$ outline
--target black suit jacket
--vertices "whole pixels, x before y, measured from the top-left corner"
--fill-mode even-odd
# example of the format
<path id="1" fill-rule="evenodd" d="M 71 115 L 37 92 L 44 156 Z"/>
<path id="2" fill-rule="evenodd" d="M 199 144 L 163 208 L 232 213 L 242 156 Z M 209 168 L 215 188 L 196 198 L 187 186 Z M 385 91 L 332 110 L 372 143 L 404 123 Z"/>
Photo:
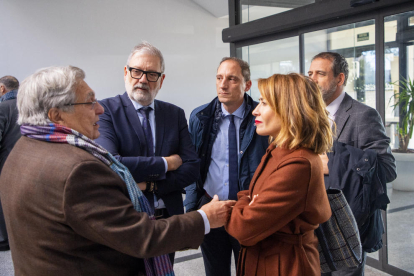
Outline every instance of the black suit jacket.
<path id="1" fill-rule="evenodd" d="M 183 208 L 182 195 L 183 188 L 195 182 L 199 175 L 199 161 L 189 135 L 187 123 L 184 112 L 181 108 L 166 102 L 155 100 L 154 104 L 156 128 L 155 133 L 156 148 L 154 157 L 149 157 L 145 136 L 137 113 L 127 93 L 100 101 L 101 105 L 105 108 L 105 112 L 100 117 L 100 137 L 95 141 L 105 148 L 130 170 L 136 182 L 149 181 L 156 181 L 158 189 L 157 193 L 163 200 L 170 215 L 179 214 L 184 212 Z M 183 164 L 176 170 L 165 173 L 165 164 L 161 157 L 167 157 L 173 154 L 177 154 L 182 158 Z"/>

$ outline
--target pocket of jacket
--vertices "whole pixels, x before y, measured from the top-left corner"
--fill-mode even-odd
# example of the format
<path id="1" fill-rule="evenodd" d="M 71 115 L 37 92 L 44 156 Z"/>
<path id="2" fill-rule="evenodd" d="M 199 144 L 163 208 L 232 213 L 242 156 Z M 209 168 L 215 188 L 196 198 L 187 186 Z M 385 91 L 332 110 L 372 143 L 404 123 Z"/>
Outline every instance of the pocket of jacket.
<path id="1" fill-rule="evenodd" d="M 280 264 L 279 261 L 279 254 L 274 254 L 265 257 L 265 275 L 268 276 L 276 276 L 280 274 L 279 271 Z"/>

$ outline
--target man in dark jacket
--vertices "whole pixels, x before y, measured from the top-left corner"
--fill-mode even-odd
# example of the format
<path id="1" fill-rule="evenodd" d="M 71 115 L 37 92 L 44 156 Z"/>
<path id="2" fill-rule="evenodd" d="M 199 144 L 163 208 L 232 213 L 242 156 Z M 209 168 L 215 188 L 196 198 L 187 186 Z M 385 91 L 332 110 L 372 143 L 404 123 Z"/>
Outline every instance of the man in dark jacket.
<path id="1" fill-rule="evenodd" d="M 390 141 L 385 132 L 385 129 L 379 114 L 376 110 L 353 99 L 344 91 L 347 81 L 349 71 L 347 62 L 345 58 L 337 53 L 329 52 L 323 52 L 315 56 L 312 61 L 308 74 L 319 86 L 330 117 L 336 124 L 336 141 L 365 151 L 368 149 L 374 150 L 377 154 L 378 168 L 384 175 L 385 182 L 392 182 L 396 177 L 396 164 L 389 145 Z M 359 267 L 343 271 L 332 272 L 332 275 L 351 276 L 364 275 L 364 267 L 366 256 L 364 251 L 363 261 Z M 328 163 L 329 159 L 326 154 L 321 156 L 322 162 L 324 166 L 324 174 L 329 175 Z M 381 215 L 377 218 L 381 219 Z"/>
<path id="2" fill-rule="evenodd" d="M 5 76 L 0 79 L 0 154 L 0 173 L 7 158 L 14 145 L 20 137 L 20 128 L 17 123 L 18 113 L 16 103 L 17 91 L 19 87 L 19 82 L 14 76 Z M 9 249 L 8 237 L 0 199 L 0 251 L 10 250 Z"/>
<path id="3" fill-rule="evenodd" d="M 190 134 L 198 156 L 201 160 L 200 167 L 200 177 L 196 184 L 191 185 L 186 188 L 187 195 L 184 202 L 187 212 L 196 209 L 209 202 L 216 193 L 220 200 L 237 199 L 237 192 L 248 189 L 252 177 L 268 146 L 268 137 L 256 135 L 254 122 L 255 118 L 251 113 L 258 103 L 245 93 L 251 86 L 249 63 L 237 58 L 223 58 L 217 71 L 216 81 L 217 97 L 211 102 L 195 109 L 191 114 L 189 126 Z M 240 246 L 238 241 L 232 237 L 222 228 L 212 230 L 205 238 L 201 246 L 207 276 L 221 275 L 222 276 L 231 275 L 231 254 L 233 250 L 236 265 Z"/>

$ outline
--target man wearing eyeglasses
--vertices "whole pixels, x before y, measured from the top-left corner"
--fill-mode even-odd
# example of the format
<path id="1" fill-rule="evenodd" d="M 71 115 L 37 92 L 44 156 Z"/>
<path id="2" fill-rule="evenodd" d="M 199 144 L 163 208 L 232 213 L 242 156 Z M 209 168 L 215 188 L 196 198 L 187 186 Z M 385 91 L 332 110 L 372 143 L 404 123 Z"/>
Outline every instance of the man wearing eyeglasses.
<path id="1" fill-rule="evenodd" d="M 199 175 L 199 162 L 189 135 L 187 122 L 183 110 L 175 105 L 154 99 L 162 86 L 165 77 L 164 70 L 165 66 L 162 54 L 157 48 L 147 42 L 143 42 L 133 48 L 124 67 L 124 76 L 126 93 L 100 101 L 106 112 L 100 116 L 99 122 L 101 135 L 96 141 L 104 147 L 129 169 L 135 180 L 155 210 L 155 217 L 164 218 L 183 213 L 182 191 L 187 186 L 196 181 Z M 172 262 L 175 254 L 170 254 Z"/>

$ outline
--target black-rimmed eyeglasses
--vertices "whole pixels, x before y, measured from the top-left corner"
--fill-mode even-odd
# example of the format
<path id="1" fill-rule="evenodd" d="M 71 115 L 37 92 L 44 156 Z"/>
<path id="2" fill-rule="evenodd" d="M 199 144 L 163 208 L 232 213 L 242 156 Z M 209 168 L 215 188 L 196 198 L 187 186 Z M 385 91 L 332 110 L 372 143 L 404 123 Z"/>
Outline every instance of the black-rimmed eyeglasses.
<path id="1" fill-rule="evenodd" d="M 141 70 L 137 68 L 129 67 L 127 64 L 127 68 L 130 72 L 131 77 L 135 79 L 139 79 L 145 74 L 148 81 L 151 82 L 156 82 L 162 74 L 163 73 L 158 72 L 148 71 Z"/>
<path id="2" fill-rule="evenodd" d="M 74 103 L 66 104 L 63 106 L 67 106 L 82 105 L 91 105 L 91 109 L 94 109 L 95 106 L 98 101 L 94 101 L 92 102 L 88 102 L 78 103 Z"/>

